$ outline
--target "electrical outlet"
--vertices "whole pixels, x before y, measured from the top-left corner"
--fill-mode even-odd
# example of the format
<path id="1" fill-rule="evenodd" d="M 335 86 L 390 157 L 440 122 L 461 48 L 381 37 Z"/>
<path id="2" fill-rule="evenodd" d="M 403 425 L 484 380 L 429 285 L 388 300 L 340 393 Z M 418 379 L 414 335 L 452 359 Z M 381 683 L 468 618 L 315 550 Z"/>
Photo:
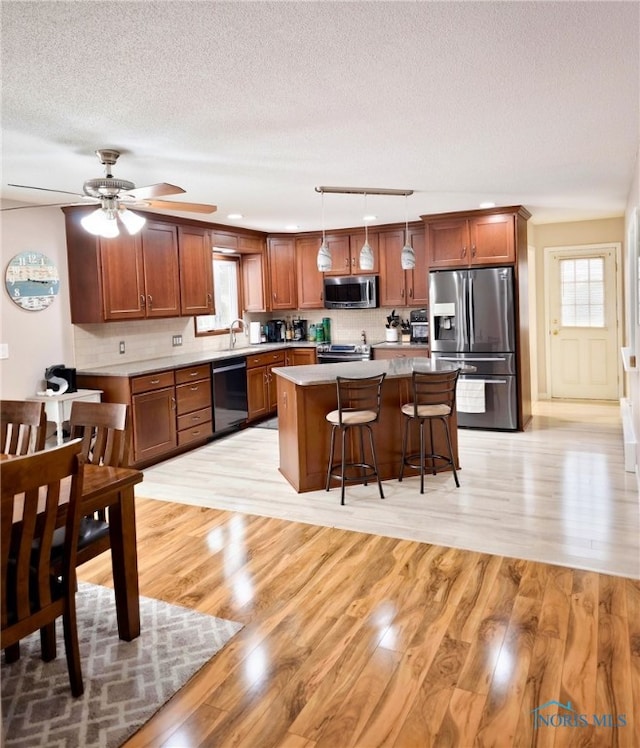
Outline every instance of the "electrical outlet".
<path id="1" fill-rule="evenodd" d="M 174 335 L 172 339 L 172 344 L 174 347 L 183 345 L 182 344 L 182 335 Z"/>
<path id="2" fill-rule="evenodd" d="M 125 352 L 125 341 L 120 341 L 119 344 L 119 352 L 120 354 L 124 354 Z"/>

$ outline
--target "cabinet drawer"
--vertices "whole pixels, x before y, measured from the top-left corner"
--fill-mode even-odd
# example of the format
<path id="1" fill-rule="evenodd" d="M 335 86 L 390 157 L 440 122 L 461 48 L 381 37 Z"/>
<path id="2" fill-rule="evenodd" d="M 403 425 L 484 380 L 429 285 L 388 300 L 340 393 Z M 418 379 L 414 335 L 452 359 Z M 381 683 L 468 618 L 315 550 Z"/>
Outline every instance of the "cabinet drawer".
<path id="1" fill-rule="evenodd" d="M 176 387 L 176 392 L 177 412 L 178 416 L 207 407 L 211 408 L 211 383 L 209 379 L 187 384 L 181 384 Z"/>
<path id="2" fill-rule="evenodd" d="M 211 364 L 203 364 L 190 367 L 188 367 L 176 370 L 175 375 L 176 384 L 182 384 L 199 380 L 210 378 L 211 374 Z"/>
<path id="3" fill-rule="evenodd" d="M 280 365 L 284 366 L 285 358 L 285 350 L 281 350 L 277 351 L 266 352 L 254 355 L 247 356 L 247 368 L 254 368 L 260 366 L 274 365 L 276 366 Z"/>
<path id="4" fill-rule="evenodd" d="M 200 426 L 203 426 L 212 420 L 212 411 L 211 407 L 206 407 L 199 410 L 178 416 L 177 421 L 177 426 L 178 430 L 183 430 Z"/>
<path id="5" fill-rule="evenodd" d="M 134 377 L 131 380 L 131 390 L 132 394 L 156 390 L 161 388 L 173 386 L 175 382 L 173 371 L 162 372 Z"/>
<path id="6" fill-rule="evenodd" d="M 207 438 L 213 434 L 212 422 L 208 420 L 208 422 L 182 430 L 178 431 L 178 446 L 180 446 Z"/>

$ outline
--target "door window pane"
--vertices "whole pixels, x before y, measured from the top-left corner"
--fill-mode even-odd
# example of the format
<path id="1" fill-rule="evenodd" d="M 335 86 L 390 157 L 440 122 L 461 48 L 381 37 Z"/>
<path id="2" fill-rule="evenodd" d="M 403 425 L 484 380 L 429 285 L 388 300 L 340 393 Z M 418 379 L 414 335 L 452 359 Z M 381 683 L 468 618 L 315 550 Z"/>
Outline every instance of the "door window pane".
<path id="1" fill-rule="evenodd" d="M 560 259 L 561 307 L 561 324 L 565 327 L 604 327 L 604 257 L 594 257 L 592 258 L 566 259 Z"/>

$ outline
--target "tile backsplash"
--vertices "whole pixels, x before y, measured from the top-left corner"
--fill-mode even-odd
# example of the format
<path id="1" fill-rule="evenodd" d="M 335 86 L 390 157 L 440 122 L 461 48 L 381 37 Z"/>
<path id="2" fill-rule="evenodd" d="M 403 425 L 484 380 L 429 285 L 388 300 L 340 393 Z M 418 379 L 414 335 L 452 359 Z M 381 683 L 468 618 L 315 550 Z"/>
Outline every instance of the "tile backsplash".
<path id="1" fill-rule="evenodd" d="M 79 369 L 153 359 L 166 356 L 219 351 L 228 348 L 229 334 L 196 337 L 194 319 L 190 317 L 183 317 L 74 326 L 75 367 Z M 316 323 L 328 316 L 331 320 L 332 343 L 358 343 L 363 329 L 369 344 L 384 341 L 386 318 L 392 310 L 380 308 L 363 310 L 304 310 L 274 314 L 244 314 L 246 322 L 257 321 L 264 323 L 270 319 L 304 318 L 308 324 Z M 410 308 L 395 310 L 404 320 L 409 318 Z M 173 336 L 182 336 L 182 346 L 173 346 Z M 243 347 L 243 336 L 240 332 L 236 346 Z M 120 353 L 120 342 L 124 342 L 124 353 Z"/>

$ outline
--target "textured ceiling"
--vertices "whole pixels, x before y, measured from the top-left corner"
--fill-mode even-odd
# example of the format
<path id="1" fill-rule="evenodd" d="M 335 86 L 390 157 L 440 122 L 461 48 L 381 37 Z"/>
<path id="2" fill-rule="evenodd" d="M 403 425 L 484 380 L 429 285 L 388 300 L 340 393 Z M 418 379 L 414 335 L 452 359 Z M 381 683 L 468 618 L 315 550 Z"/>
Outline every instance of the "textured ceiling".
<path id="1" fill-rule="evenodd" d="M 414 189 L 410 198 L 369 196 L 367 208 L 382 223 L 410 220 L 427 213 L 476 208 L 481 201 L 526 205 L 536 223 L 605 217 L 623 214 L 639 143 L 639 3 L 633 2 L 15 2 L 2 0 L 2 199 L 30 203 L 57 202 L 58 195 L 7 187 L 8 182 L 79 192 L 85 179 L 103 175 L 93 150 L 110 146 L 123 152 L 113 174 L 141 185 L 164 181 L 182 186 L 187 193 L 174 199 L 218 204 L 218 212 L 205 219 L 230 225 L 229 212 L 243 213 L 238 225 L 274 232 L 296 223 L 301 231 L 321 228 L 321 199 L 313 187 L 327 185 Z M 364 197 L 326 195 L 324 207 L 326 228 L 358 225 L 364 213 Z"/>

